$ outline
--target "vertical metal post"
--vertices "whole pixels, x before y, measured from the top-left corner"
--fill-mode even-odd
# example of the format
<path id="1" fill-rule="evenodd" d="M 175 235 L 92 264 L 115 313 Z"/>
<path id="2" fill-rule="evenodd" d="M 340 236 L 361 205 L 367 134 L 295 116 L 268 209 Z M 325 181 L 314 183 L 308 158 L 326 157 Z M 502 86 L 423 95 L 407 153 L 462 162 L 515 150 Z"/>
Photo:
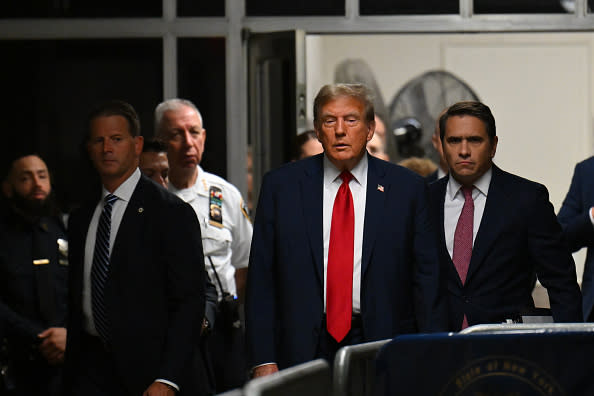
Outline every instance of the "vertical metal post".
<path id="1" fill-rule="evenodd" d="M 578 18 L 582 18 L 587 16 L 588 12 L 588 1 L 586 0 L 574 0 L 575 8 L 575 14 Z"/>
<path id="2" fill-rule="evenodd" d="M 352 20 L 356 19 L 359 15 L 359 11 L 360 1 L 358 0 L 345 0 L 345 13 L 346 19 L 351 20 Z"/>
<path id="3" fill-rule="evenodd" d="M 242 40 L 242 19 L 245 14 L 245 8 L 244 1 L 230 0 L 225 0 L 226 15 L 228 22 L 228 26 L 226 38 L 226 109 L 227 129 L 226 133 L 227 139 L 227 179 L 238 188 L 245 199 L 247 190 L 246 161 L 248 137 L 247 96 L 246 62 L 247 56 L 244 44 Z"/>
<path id="4" fill-rule="evenodd" d="M 473 0 L 459 0 L 459 6 L 460 16 L 463 18 L 471 18 L 474 13 L 473 4 Z"/>
<path id="5" fill-rule="evenodd" d="M 171 29 L 168 29 L 168 31 L 163 38 L 163 95 L 165 99 L 175 98 L 177 95 L 177 37 L 171 33 Z M 163 0 L 163 20 L 169 23 L 174 22 L 176 17 L 176 0 Z"/>

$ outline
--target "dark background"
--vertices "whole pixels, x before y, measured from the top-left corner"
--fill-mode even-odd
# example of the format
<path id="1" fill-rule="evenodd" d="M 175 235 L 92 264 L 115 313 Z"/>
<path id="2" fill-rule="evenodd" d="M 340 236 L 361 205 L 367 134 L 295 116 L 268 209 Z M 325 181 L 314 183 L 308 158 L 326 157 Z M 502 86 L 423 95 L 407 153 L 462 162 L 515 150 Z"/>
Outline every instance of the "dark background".
<path id="1" fill-rule="evenodd" d="M 0 64 L 0 85 L 3 89 L 1 110 L 3 146 L 4 152 L 38 152 L 48 164 L 52 172 L 54 189 L 61 205 L 67 210 L 81 202 L 94 179 L 83 149 L 86 116 L 97 103 L 111 99 L 121 99 L 133 105 L 140 117 L 142 134 L 146 137 L 153 136 L 153 109 L 163 99 L 162 39 L 102 39 L 98 40 L 34 40 L 0 41 L 0 50 L 3 60 Z M 225 53 L 224 39 L 180 39 L 178 47 L 178 94 L 195 102 L 202 114 L 208 131 L 207 145 L 202 166 L 210 171 L 226 177 Z M 10 160 L 11 155 L 4 155 L 5 162 Z"/>

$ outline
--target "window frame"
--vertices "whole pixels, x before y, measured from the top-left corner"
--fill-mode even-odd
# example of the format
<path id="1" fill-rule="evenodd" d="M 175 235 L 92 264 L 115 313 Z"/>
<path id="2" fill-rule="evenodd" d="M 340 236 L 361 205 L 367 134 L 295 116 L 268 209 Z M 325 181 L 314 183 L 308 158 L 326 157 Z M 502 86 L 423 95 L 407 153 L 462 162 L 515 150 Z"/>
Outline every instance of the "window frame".
<path id="1" fill-rule="evenodd" d="M 473 14 L 473 0 L 460 0 L 459 14 L 437 15 L 359 16 L 359 0 L 345 0 L 345 16 L 265 17 L 246 17 L 244 0 L 225 0 L 225 17 L 177 17 L 177 0 L 163 0 L 163 14 L 161 18 L 53 19 L 0 19 L 0 37 L 4 40 L 18 40 L 120 38 L 159 38 L 163 40 L 163 85 L 164 99 L 175 97 L 177 93 L 177 38 L 195 38 L 224 37 L 226 48 L 226 86 L 227 142 L 237 142 L 227 145 L 227 179 L 236 185 L 245 196 L 247 185 L 245 176 L 246 150 L 248 140 L 247 57 L 245 42 L 250 32 L 267 32 L 298 29 L 304 30 L 306 34 L 445 33 L 526 32 L 573 32 L 594 30 L 594 15 L 587 12 L 587 0 L 575 0 L 575 12 L 571 14 Z"/>

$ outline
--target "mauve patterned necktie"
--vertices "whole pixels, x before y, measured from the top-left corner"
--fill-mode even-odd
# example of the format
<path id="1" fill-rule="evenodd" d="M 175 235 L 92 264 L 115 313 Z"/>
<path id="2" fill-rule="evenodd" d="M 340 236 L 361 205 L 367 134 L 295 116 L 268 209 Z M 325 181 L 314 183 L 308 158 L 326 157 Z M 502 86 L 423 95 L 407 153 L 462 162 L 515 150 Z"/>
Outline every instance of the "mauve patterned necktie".
<path id="1" fill-rule="evenodd" d="M 455 231 L 454 238 L 453 256 L 452 260 L 455 266 L 463 285 L 465 283 L 472 254 L 473 240 L 474 202 L 472 197 L 473 187 L 463 187 L 462 190 L 465 200 Z M 466 315 L 463 316 L 462 330 L 468 326 Z"/>

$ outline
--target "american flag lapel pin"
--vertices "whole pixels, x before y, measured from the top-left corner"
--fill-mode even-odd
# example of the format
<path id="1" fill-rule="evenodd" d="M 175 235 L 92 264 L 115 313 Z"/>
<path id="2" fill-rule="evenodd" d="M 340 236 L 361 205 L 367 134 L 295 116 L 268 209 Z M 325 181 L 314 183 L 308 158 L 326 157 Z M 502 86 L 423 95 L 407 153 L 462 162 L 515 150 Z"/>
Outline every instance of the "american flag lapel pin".
<path id="1" fill-rule="evenodd" d="M 377 186 L 377 190 L 381 192 L 384 192 L 384 186 L 379 184 Z"/>

